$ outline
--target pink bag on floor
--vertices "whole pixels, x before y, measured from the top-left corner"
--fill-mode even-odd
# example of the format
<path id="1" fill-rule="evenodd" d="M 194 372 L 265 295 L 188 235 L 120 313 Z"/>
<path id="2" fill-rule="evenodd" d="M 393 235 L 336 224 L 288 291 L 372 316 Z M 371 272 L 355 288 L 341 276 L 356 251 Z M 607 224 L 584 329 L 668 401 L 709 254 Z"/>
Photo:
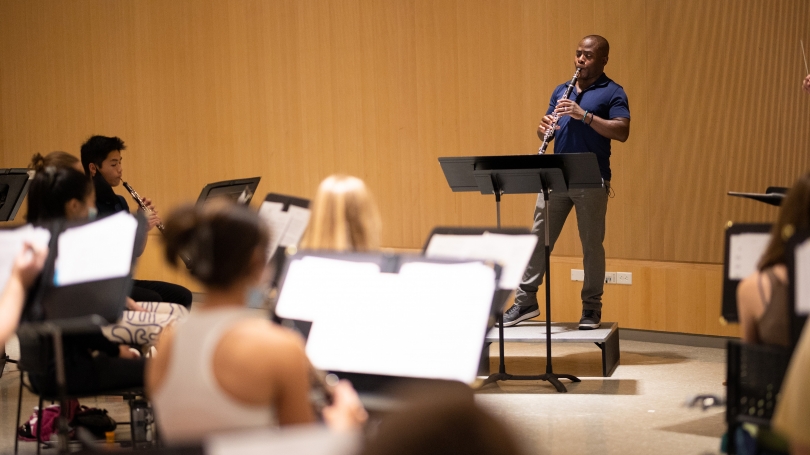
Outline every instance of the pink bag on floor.
<path id="1" fill-rule="evenodd" d="M 42 412 L 41 435 L 41 441 L 48 441 L 56 431 L 57 420 L 60 413 L 60 405 L 55 404 L 45 407 Z M 35 408 L 33 414 L 24 424 L 19 427 L 17 434 L 19 440 L 26 441 L 37 441 L 37 429 L 39 425 L 37 408 Z M 80 407 L 78 400 L 73 399 L 68 402 L 68 421 L 71 421 Z"/>

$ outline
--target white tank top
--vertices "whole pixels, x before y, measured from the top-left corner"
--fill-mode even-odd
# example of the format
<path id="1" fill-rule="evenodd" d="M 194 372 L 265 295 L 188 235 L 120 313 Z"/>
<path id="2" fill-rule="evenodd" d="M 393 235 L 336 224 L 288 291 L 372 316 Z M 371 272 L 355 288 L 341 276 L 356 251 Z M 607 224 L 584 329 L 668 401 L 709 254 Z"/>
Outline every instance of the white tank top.
<path id="1" fill-rule="evenodd" d="M 242 308 L 224 308 L 192 313 L 186 320 L 177 325 L 171 354 L 171 362 L 161 385 L 153 395 L 152 400 L 162 438 L 169 443 L 198 442 L 210 433 L 230 430 L 271 427 L 276 425 L 275 411 L 267 406 L 256 406 L 244 404 L 229 396 L 217 383 L 212 364 L 215 350 L 224 333 L 238 323 L 256 314 Z"/>

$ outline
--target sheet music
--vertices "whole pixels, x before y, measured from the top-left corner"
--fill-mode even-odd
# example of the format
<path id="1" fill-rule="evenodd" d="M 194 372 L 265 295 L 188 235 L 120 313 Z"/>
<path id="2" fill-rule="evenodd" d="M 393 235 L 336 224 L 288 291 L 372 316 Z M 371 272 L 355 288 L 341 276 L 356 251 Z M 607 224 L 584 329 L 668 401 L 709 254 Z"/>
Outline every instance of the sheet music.
<path id="1" fill-rule="evenodd" d="M 294 261 L 290 265 L 287 272 L 275 311 L 277 315 L 283 318 L 307 321 L 314 321 L 318 316 L 323 314 L 325 308 L 343 305 L 345 300 L 351 300 L 352 293 L 346 289 L 346 283 L 354 283 L 357 293 L 366 288 L 366 281 L 371 283 L 380 272 L 379 266 L 373 263 L 346 261 L 314 257 L 305 257 Z"/>
<path id="2" fill-rule="evenodd" d="M 473 259 L 497 261 L 502 267 L 499 288 L 513 290 L 518 287 L 538 240 L 536 235 L 517 235 L 495 234 L 486 232 L 482 235 L 447 235 L 441 234 L 433 235 L 424 255 L 431 257 L 439 257 L 457 259 Z"/>
<path id="3" fill-rule="evenodd" d="M 766 248 L 771 234 L 765 233 L 745 233 L 731 235 L 730 240 L 728 261 L 729 261 L 728 278 L 732 280 L 741 280 L 757 270 L 757 264 Z"/>
<path id="4" fill-rule="evenodd" d="M 801 244 L 797 246 L 794 253 L 795 255 L 795 310 L 798 315 L 806 315 L 810 314 L 810 240 L 806 240 Z"/>
<path id="5" fill-rule="evenodd" d="M 297 246 L 301 239 L 307 227 L 311 213 L 309 209 L 293 205 L 288 206 L 288 212 L 289 219 L 287 227 L 281 242 L 281 247 L 293 246 Z"/>
<path id="6" fill-rule="evenodd" d="M 265 220 L 270 230 L 271 236 L 271 241 L 268 247 L 268 258 L 272 257 L 278 247 L 297 246 L 301 239 L 308 224 L 310 217 L 310 210 L 293 205 L 289 206 L 287 211 L 283 211 L 283 203 L 266 201 L 260 206 L 259 213 L 260 217 Z"/>
<path id="7" fill-rule="evenodd" d="M 285 427 L 278 429 L 267 429 L 236 431 L 231 431 L 218 434 L 213 434 L 206 438 L 204 445 L 206 455 L 257 455 L 280 454 L 313 455 L 354 455 L 358 453 L 362 442 L 360 433 L 330 430 L 324 425 L 311 424 Z"/>
<path id="8" fill-rule="evenodd" d="M 495 286 L 494 270 L 480 263 L 453 264 L 409 263 L 402 266 L 398 274 L 381 273 L 373 277 L 344 282 L 341 287 L 329 289 L 332 294 L 340 294 L 339 304 L 322 306 L 322 312 L 313 322 L 306 347 L 307 353 L 314 366 L 319 369 L 407 377 L 454 380 L 470 383 L 475 380 Z M 452 324 L 434 314 L 441 307 L 457 308 Z"/>
<path id="9" fill-rule="evenodd" d="M 290 214 L 283 211 L 283 203 L 264 201 L 261 205 L 258 213 L 261 218 L 266 222 L 270 232 L 270 243 L 268 246 L 268 259 L 271 258 L 276 251 L 280 243 L 289 221 Z"/>
<path id="10" fill-rule="evenodd" d="M 13 230 L 4 230 L 0 231 L 0 293 L 2 293 L 10 277 L 15 259 L 22 250 L 25 241 L 47 248 L 51 236 L 48 230 L 30 225 L 26 225 Z"/>
<path id="11" fill-rule="evenodd" d="M 116 214 L 88 224 L 65 230 L 58 238 L 58 254 L 55 265 L 54 284 L 61 286 L 124 277 L 130 273 L 138 221 L 131 215 L 125 212 L 120 212 Z"/>

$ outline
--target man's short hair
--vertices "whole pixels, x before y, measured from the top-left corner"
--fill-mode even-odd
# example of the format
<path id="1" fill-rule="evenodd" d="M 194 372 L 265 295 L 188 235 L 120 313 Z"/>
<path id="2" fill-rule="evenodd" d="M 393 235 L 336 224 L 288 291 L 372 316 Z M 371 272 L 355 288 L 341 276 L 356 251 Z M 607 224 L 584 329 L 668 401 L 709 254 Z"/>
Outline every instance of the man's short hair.
<path id="1" fill-rule="evenodd" d="M 608 41 L 603 37 L 599 35 L 590 35 L 583 37 L 583 41 L 587 39 L 595 41 L 596 45 L 596 49 L 604 56 L 608 56 L 610 48 Z"/>
<path id="2" fill-rule="evenodd" d="M 122 151 L 126 148 L 123 141 L 117 137 L 108 137 L 96 135 L 88 139 L 81 147 L 81 159 L 82 165 L 87 175 L 90 175 L 89 163 L 94 163 L 98 168 L 111 152 L 118 151 Z"/>

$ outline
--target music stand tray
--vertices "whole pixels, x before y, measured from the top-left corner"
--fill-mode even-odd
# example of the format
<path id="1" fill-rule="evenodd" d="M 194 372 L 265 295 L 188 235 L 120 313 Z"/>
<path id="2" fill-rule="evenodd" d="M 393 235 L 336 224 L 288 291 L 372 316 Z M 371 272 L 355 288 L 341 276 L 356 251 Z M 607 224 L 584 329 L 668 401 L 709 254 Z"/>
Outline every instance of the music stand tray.
<path id="1" fill-rule="evenodd" d="M 201 205 L 212 199 L 223 197 L 242 204 L 248 205 L 256 191 L 261 177 L 252 177 L 243 179 L 229 180 L 211 183 L 207 184 L 202 190 L 196 203 L 197 205 Z"/>
<path id="2" fill-rule="evenodd" d="M 601 188 L 603 184 L 595 154 L 589 153 L 577 154 L 523 155 L 455 157 L 440 157 L 439 161 L 448 183 L 454 192 L 478 191 L 482 194 L 494 194 L 496 202 L 496 216 L 498 229 L 501 225 L 500 214 L 500 200 L 502 194 L 542 193 L 544 198 L 544 217 L 548 221 L 549 191 L 567 192 L 569 188 Z M 574 375 L 554 373 L 552 367 L 550 249 L 549 223 L 545 222 L 545 235 L 546 345 L 546 373 L 541 375 L 523 376 L 507 374 L 503 362 L 499 368 L 499 372 L 488 377 L 484 384 L 508 380 L 541 380 L 550 382 L 558 392 L 568 392 L 559 379 L 568 379 L 575 383 L 581 380 Z M 503 350 L 503 313 L 498 315 L 499 341 Z"/>
<path id="3" fill-rule="evenodd" d="M 28 169 L 20 168 L 12 168 L 8 169 L 0 169 L 0 222 L 5 221 L 13 221 L 28 191 L 33 176 L 33 172 L 29 173 Z"/>

